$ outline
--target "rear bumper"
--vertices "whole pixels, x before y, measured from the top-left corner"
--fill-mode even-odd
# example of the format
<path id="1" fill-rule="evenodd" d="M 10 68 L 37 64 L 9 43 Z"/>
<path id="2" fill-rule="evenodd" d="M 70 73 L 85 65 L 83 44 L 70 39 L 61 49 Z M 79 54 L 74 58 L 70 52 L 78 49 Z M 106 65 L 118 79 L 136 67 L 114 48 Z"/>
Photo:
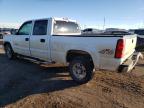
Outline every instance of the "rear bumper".
<path id="1" fill-rule="evenodd" d="M 129 58 L 121 65 L 119 67 L 118 71 L 121 72 L 130 72 L 136 65 L 139 60 L 139 59 L 143 59 L 143 57 L 142 53 L 138 52 L 135 53 Z"/>

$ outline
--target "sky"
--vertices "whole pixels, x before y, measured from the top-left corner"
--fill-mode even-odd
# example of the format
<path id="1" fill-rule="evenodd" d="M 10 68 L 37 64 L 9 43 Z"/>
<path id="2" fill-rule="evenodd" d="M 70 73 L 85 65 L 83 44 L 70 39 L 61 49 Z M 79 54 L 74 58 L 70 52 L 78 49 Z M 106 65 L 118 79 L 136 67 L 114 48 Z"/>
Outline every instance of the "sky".
<path id="1" fill-rule="evenodd" d="M 140 28 L 144 28 L 144 0 L 0 0 L 0 26 L 3 27 L 14 27 L 18 28 L 23 22 L 31 19 L 35 19 L 53 17 L 67 17 L 78 21 L 80 24 L 82 28 L 86 28 L 91 27 L 99 29 L 108 28 L 122 28 L 127 29 Z M 105 27 L 104 24 L 104 18 L 105 20 Z"/>

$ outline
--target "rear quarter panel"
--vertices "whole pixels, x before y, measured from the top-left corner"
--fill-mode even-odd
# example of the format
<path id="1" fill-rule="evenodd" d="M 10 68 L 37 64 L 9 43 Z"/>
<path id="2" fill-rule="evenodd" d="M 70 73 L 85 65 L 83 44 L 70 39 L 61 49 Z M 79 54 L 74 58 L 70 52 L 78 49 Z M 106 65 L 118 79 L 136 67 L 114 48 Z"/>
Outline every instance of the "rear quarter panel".
<path id="1" fill-rule="evenodd" d="M 93 60 L 95 67 L 96 68 L 112 70 L 117 70 L 115 69 L 119 66 L 120 62 L 121 61 L 114 58 L 116 45 L 119 38 L 120 37 L 79 37 L 57 36 L 52 36 L 51 39 L 50 48 L 51 46 L 51 57 L 53 61 L 60 62 L 64 64 L 66 64 L 66 56 L 68 51 L 71 50 L 81 50 L 89 53 L 91 56 Z"/>

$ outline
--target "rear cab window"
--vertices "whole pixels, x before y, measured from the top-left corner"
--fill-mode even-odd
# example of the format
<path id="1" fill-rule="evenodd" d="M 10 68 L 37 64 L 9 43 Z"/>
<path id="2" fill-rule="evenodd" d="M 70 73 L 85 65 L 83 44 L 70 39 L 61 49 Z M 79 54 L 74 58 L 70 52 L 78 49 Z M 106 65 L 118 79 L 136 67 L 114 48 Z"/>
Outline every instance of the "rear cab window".
<path id="1" fill-rule="evenodd" d="M 48 20 L 37 20 L 39 21 L 35 21 L 33 31 L 33 35 L 47 35 L 47 30 Z"/>
<path id="2" fill-rule="evenodd" d="M 54 24 L 53 31 L 54 35 L 69 35 L 70 34 L 71 35 L 81 33 L 80 27 L 79 26 L 76 22 L 66 21 L 55 21 Z"/>

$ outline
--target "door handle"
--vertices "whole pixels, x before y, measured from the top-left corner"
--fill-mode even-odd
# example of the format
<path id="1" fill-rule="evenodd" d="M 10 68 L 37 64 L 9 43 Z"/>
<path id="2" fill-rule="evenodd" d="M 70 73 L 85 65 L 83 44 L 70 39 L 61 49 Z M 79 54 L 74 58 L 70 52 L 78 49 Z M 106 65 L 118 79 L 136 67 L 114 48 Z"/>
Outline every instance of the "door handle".
<path id="1" fill-rule="evenodd" d="M 40 39 L 41 44 L 42 43 L 45 43 L 45 39 Z"/>
<path id="2" fill-rule="evenodd" d="M 29 38 L 25 38 L 25 41 L 29 41 Z"/>

